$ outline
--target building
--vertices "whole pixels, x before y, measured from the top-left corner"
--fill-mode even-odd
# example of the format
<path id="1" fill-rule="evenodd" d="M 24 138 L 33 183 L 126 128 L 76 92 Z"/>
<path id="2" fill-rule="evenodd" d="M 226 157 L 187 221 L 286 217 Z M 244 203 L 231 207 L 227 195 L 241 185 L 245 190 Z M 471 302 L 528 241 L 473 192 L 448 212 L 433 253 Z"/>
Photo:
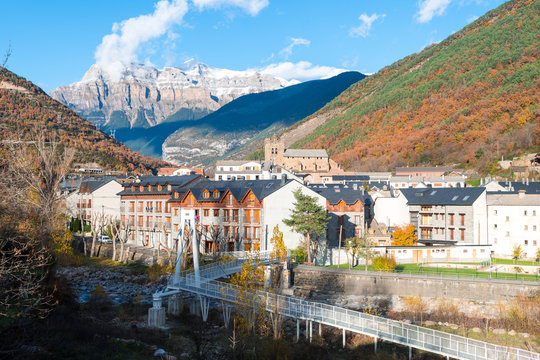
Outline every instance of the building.
<path id="1" fill-rule="evenodd" d="M 275 135 L 272 136 L 272 137 L 265 139 L 265 162 L 271 162 L 275 165 L 281 166 L 290 171 L 297 173 L 324 173 L 330 171 L 331 167 L 329 157 L 325 149 L 286 149 L 283 139 Z"/>
<path id="2" fill-rule="evenodd" d="M 115 219 L 120 219 L 120 196 L 116 195 L 122 190 L 122 186 L 113 176 L 100 179 L 84 180 L 80 181 L 79 188 L 66 197 L 66 207 L 68 215 L 74 218 L 78 218 L 82 220 L 90 223 L 98 214 L 104 218 Z"/>
<path id="3" fill-rule="evenodd" d="M 160 176 L 173 176 L 194 175 L 204 175 L 204 173 L 203 168 L 190 168 L 183 166 L 178 167 L 160 168 L 157 175 Z"/>
<path id="4" fill-rule="evenodd" d="M 361 237 L 369 224 L 371 217 L 371 200 L 364 188 L 355 183 L 350 185 L 337 184 L 329 185 L 313 185 L 309 188 L 326 198 L 326 208 L 330 218 L 327 232 L 328 246 L 339 246 L 340 238 L 342 246 L 345 246 L 345 239 L 352 237 Z"/>
<path id="5" fill-rule="evenodd" d="M 493 251 L 495 256 L 500 256 L 510 258 L 512 257 L 514 248 L 520 246 L 524 253 L 524 256 L 530 259 L 537 259 L 540 242 L 540 193 L 529 193 L 528 195 L 524 189 L 517 193 L 513 192 L 499 192 L 495 193 L 487 192 L 488 230 L 488 237 L 489 243 L 493 245 Z"/>
<path id="6" fill-rule="evenodd" d="M 471 244 L 482 245 L 488 243 L 487 232 L 486 193 L 485 188 L 421 188 L 419 189 L 406 189 L 400 190 L 406 199 L 410 217 L 410 223 L 414 225 L 417 230 L 418 242 L 426 245 L 445 244 Z"/>
<path id="7" fill-rule="evenodd" d="M 410 216 L 406 198 L 399 192 L 395 195 L 391 192 L 387 190 L 376 190 L 378 191 L 369 192 L 373 200 L 373 216 L 377 223 L 385 225 L 390 233 L 396 226 L 410 223 Z"/>
<path id="8" fill-rule="evenodd" d="M 172 239 L 172 218 L 179 215 L 171 211 L 170 200 L 172 196 L 173 192 L 188 186 L 192 186 L 202 179 L 201 175 L 186 175 L 184 176 L 144 176 L 139 178 L 136 182 L 124 184 L 118 194 L 120 198 L 119 200 L 120 214 L 121 222 L 129 229 L 129 238 L 128 242 L 140 246 L 157 247 L 160 242 L 170 247 L 173 246 Z"/>
<path id="9" fill-rule="evenodd" d="M 411 176 L 424 177 L 441 176 L 446 174 L 454 170 L 453 168 L 449 167 L 397 167 L 395 170 L 395 176 Z"/>
<path id="10" fill-rule="evenodd" d="M 258 161 L 234 160 L 219 160 L 216 165 L 214 180 L 218 181 L 225 180 L 259 180 L 263 178 L 263 165 Z"/>
<path id="11" fill-rule="evenodd" d="M 466 176 L 448 176 L 444 175 L 424 177 L 424 176 L 403 175 L 399 176 L 396 175 L 391 177 L 389 181 L 391 187 L 396 193 L 405 188 L 425 188 L 429 187 L 434 188 L 439 188 L 466 187 Z"/>
<path id="12" fill-rule="evenodd" d="M 269 180 L 206 181 L 186 189 L 179 189 L 172 194 L 171 207 L 176 214 L 175 209 L 191 209 L 195 210 L 198 231 L 202 240 L 201 248 L 206 252 L 212 252 L 217 245 L 218 249 L 231 251 L 240 250 L 266 250 L 271 248 L 270 240 L 273 229 L 277 224 L 284 236 L 285 246 L 290 249 L 298 248 L 304 236 L 295 232 L 283 223 L 283 219 L 288 217 L 294 206 L 295 201 L 293 192 L 300 188 L 303 193 L 317 197 L 320 205 L 325 206 L 325 199 L 295 180 L 285 178 Z M 173 225 L 176 229 L 180 222 L 180 218 L 174 217 Z"/>

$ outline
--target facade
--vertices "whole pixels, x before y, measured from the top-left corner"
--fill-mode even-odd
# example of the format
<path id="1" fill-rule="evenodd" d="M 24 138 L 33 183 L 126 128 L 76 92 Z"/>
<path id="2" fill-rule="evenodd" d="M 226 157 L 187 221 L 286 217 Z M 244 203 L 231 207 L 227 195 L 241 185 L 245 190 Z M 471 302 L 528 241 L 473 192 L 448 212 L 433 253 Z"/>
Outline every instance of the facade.
<path id="1" fill-rule="evenodd" d="M 486 193 L 485 188 L 424 188 L 422 189 L 404 189 L 400 192 L 406 197 L 410 218 L 410 223 L 414 225 L 417 230 L 418 242 L 428 245 L 443 244 L 470 244 L 483 245 L 488 243 L 487 234 Z"/>
<path id="2" fill-rule="evenodd" d="M 228 181 L 206 181 L 183 191 L 174 192 L 171 202 L 173 212 L 177 209 L 195 209 L 197 224 L 204 252 L 212 252 L 217 245 L 219 251 L 256 250 L 265 250 L 271 248 L 270 240 L 274 226 L 278 225 L 284 236 L 285 245 L 289 248 L 296 248 L 300 243 L 299 234 L 293 233 L 291 229 L 283 224 L 283 219 L 288 217 L 289 212 L 294 206 L 294 197 L 293 192 L 300 187 L 304 193 L 319 197 L 319 203 L 324 206 L 324 199 L 295 180 L 284 179 L 251 181 L 246 180 Z M 173 227 L 180 223 L 180 218 L 174 218 Z"/>
<path id="3" fill-rule="evenodd" d="M 194 175 L 203 175 L 204 173 L 203 168 L 190 168 L 183 166 L 179 166 L 181 167 L 165 168 L 160 168 L 157 175 L 160 176 L 173 176 Z"/>
<path id="4" fill-rule="evenodd" d="M 78 190 L 70 194 L 66 199 L 66 205 L 67 211 L 70 216 L 75 217 L 90 223 L 95 216 L 99 215 L 113 219 L 120 219 L 120 198 L 117 194 L 122 190 L 122 185 L 117 182 L 114 178 L 104 178 L 106 179 L 81 181 Z"/>
<path id="5" fill-rule="evenodd" d="M 514 248 L 520 246 L 523 251 L 526 258 L 532 259 L 536 259 L 540 248 L 540 194 L 527 194 L 524 189 L 517 193 L 487 193 L 488 231 L 488 237 L 489 243 L 493 245 L 493 251 L 496 256 L 512 257 Z"/>
<path id="6" fill-rule="evenodd" d="M 379 224 L 383 224 L 390 229 L 410 222 L 409 210 L 407 204 L 407 199 L 400 192 L 394 195 L 389 191 L 376 191 L 370 193 L 374 204 L 373 206 L 374 218 Z"/>
<path id="7" fill-rule="evenodd" d="M 263 179 L 263 165 L 257 161 L 235 160 L 221 160 L 216 162 L 216 167 L 214 180 L 218 181 L 225 180 L 258 180 Z"/>
<path id="8" fill-rule="evenodd" d="M 179 216 L 171 210 L 170 201 L 173 192 L 188 186 L 192 186 L 202 179 L 200 175 L 188 175 L 184 176 L 147 176 L 139 178 L 138 181 L 130 184 L 126 183 L 118 194 L 120 198 L 119 204 L 121 221 L 129 230 L 129 243 L 139 246 L 156 247 L 160 242 L 166 244 L 170 247 L 173 246 L 171 233 L 173 230 L 172 224 L 173 216 Z"/>
<path id="9" fill-rule="evenodd" d="M 453 168 L 449 167 L 397 167 L 395 170 L 395 176 L 415 176 L 422 177 L 441 176 L 453 171 Z"/>
<path id="10" fill-rule="evenodd" d="M 270 138 L 265 139 L 265 162 L 271 162 L 275 165 L 281 166 L 288 170 L 298 173 L 322 173 L 330 171 L 330 161 L 326 150 L 322 149 L 286 149 L 283 139 L 274 135 Z"/>
<path id="11" fill-rule="evenodd" d="M 323 185 L 313 185 L 309 187 L 326 199 L 326 208 L 330 219 L 328 224 L 327 237 L 329 246 L 339 246 L 340 239 L 343 247 L 346 239 L 352 237 L 361 237 L 369 224 L 371 219 L 371 201 L 368 194 L 362 187 L 355 183 L 350 185 L 336 184 L 327 186 Z"/>

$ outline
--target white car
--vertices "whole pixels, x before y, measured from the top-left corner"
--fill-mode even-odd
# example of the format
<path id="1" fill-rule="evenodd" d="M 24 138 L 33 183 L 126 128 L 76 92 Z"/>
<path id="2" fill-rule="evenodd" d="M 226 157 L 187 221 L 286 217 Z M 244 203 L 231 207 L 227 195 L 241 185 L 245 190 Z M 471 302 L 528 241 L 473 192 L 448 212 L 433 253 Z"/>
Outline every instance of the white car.
<path id="1" fill-rule="evenodd" d="M 98 239 L 99 242 L 104 243 L 112 243 L 112 241 L 108 235 L 102 234 L 101 234 Z"/>

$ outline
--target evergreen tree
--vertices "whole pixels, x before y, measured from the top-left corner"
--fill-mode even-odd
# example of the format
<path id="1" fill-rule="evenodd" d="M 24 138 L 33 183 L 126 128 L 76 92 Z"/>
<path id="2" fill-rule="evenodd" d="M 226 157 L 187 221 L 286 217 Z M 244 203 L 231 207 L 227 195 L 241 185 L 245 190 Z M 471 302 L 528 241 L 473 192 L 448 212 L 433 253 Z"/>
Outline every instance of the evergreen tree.
<path id="1" fill-rule="evenodd" d="M 311 238 L 312 234 L 317 235 L 315 239 L 325 233 L 330 217 L 328 217 L 325 209 L 321 206 L 317 204 L 317 198 L 302 193 L 300 188 L 293 192 L 294 196 L 296 200 L 294 209 L 291 212 L 290 218 L 283 220 L 284 224 L 291 227 L 295 232 L 303 234 L 307 241 L 307 245 L 308 263 L 311 263 L 311 257 L 312 245 Z M 314 247 L 316 248 L 318 242 L 314 242 Z"/>

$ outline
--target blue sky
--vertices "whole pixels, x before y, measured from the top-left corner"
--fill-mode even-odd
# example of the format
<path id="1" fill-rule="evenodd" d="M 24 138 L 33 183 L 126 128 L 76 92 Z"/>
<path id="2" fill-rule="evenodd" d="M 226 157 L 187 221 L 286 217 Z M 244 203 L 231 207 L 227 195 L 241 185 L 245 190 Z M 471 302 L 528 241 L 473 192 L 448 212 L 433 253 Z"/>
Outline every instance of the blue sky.
<path id="1" fill-rule="evenodd" d="M 339 0 L 329 1 L 303 0 L 143 0 L 43 1 L 18 0 L 3 2 L 0 14 L 0 53 L 4 54 L 11 41 L 12 54 L 7 65 L 9 69 L 27 78 L 49 91 L 59 86 L 79 81 L 91 65 L 97 62 L 112 69 L 130 61 L 148 62 L 159 67 L 178 65 L 192 57 L 211 66 L 236 70 L 259 69 L 289 79 L 294 78 L 305 80 L 323 76 L 333 68 L 357 70 L 366 73 L 372 73 L 400 59 L 448 36 L 504 2 L 500 0 L 456 0 L 384 1 Z"/>

